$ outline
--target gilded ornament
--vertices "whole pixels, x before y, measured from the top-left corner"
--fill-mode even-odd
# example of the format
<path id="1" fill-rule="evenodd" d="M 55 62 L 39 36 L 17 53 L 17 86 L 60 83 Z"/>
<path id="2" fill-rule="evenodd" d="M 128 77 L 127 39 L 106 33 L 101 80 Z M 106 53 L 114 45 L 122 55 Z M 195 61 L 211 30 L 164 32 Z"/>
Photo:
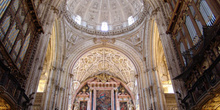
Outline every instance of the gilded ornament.
<path id="1" fill-rule="evenodd" d="M 94 76 L 98 79 L 101 80 L 102 83 L 105 83 L 113 77 L 104 73 L 101 73 L 101 74 Z"/>

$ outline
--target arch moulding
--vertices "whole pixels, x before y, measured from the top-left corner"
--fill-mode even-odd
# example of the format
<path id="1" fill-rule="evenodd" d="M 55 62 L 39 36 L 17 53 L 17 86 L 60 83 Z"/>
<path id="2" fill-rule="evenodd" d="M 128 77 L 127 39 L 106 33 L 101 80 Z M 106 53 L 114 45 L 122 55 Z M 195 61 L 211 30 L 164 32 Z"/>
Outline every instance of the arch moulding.
<path id="1" fill-rule="evenodd" d="M 69 56 L 66 56 L 66 57 L 64 65 L 65 74 L 70 74 L 74 75 L 74 73 L 71 73 L 71 71 L 73 68 L 73 67 L 80 57 L 82 56 L 86 53 L 94 49 L 101 48 L 108 48 L 119 51 L 120 52 L 129 58 L 134 65 L 136 70 L 136 71 L 135 75 L 139 75 L 139 74 L 143 73 L 145 68 L 142 56 L 137 51 L 127 44 L 122 42 L 118 40 L 115 41 L 114 44 L 110 43 L 99 43 L 95 44 L 93 41 L 93 39 L 91 40 L 89 40 L 83 43 L 79 47 L 79 45 L 75 47 Z"/>

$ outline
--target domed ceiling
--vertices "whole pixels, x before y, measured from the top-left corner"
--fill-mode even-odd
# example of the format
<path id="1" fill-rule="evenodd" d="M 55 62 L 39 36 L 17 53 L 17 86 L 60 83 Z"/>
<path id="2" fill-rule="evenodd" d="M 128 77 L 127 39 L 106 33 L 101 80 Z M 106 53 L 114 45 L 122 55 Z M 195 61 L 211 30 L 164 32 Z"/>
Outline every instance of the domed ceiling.
<path id="1" fill-rule="evenodd" d="M 86 80 L 87 78 L 92 77 L 98 74 L 102 73 L 106 73 L 111 75 L 120 79 L 124 82 L 126 83 L 133 82 L 135 81 L 135 77 L 136 71 L 134 65 L 131 61 L 130 59 L 120 52 L 119 51 L 108 48 L 99 48 L 90 51 L 83 55 L 74 65 L 72 72 L 74 75 L 74 80 L 77 81 L 82 82 Z"/>
<path id="2" fill-rule="evenodd" d="M 134 26 L 133 27 L 135 27 L 143 21 L 144 15 L 143 17 L 144 11 L 144 5 L 142 0 L 67 0 L 66 3 L 67 20 L 74 22 L 74 25 L 78 25 L 78 28 L 85 28 L 89 30 L 93 30 L 100 31 L 95 33 L 96 35 L 99 34 L 112 32 L 113 35 L 113 31 L 121 29 L 126 30 L 125 28 Z"/>

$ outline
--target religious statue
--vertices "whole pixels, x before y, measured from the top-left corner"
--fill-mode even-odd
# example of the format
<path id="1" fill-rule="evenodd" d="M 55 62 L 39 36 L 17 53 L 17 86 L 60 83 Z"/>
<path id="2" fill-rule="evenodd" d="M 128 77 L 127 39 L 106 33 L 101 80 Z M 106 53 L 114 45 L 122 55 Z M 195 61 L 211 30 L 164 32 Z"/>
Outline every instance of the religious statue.
<path id="1" fill-rule="evenodd" d="M 133 100 L 129 99 L 128 104 L 128 109 L 130 110 L 134 110 L 133 107 L 134 109 L 134 104 L 133 106 L 132 101 Z"/>
<path id="2" fill-rule="evenodd" d="M 74 110 L 79 110 L 79 107 L 80 105 L 78 101 L 77 100 L 74 104 Z"/>
<path id="3" fill-rule="evenodd" d="M 97 79 L 101 80 L 102 83 L 106 83 L 107 81 L 111 79 L 111 76 L 104 73 L 100 74 L 96 76 L 97 78 Z"/>

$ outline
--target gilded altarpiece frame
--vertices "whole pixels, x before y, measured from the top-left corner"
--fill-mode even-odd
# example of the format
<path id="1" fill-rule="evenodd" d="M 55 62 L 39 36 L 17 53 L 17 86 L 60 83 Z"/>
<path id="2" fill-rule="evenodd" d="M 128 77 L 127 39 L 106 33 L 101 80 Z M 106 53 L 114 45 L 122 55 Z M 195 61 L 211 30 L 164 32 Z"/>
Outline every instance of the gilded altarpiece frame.
<path id="1" fill-rule="evenodd" d="M 84 83 L 87 83 L 83 86 L 82 86 L 77 95 L 74 103 L 74 107 L 73 106 L 74 110 L 76 110 L 80 109 L 81 110 L 85 110 L 83 109 L 87 108 L 87 110 L 134 110 L 133 102 L 131 97 L 126 87 L 123 86 L 119 80 L 117 80 L 106 74 L 101 74 L 93 78 L 88 81 Z M 75 108 L 79 108 L 77 109 L 75 109 Z"/>

